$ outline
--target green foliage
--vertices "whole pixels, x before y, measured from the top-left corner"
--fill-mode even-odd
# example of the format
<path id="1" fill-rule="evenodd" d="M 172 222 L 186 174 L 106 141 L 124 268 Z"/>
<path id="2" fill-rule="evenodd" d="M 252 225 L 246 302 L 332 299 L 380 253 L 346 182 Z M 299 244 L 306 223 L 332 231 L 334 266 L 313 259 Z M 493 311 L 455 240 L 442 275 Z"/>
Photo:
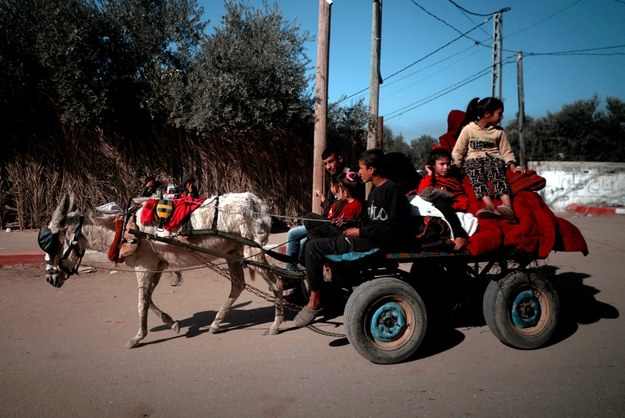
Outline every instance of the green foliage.
<path id="1" fill-rule="evenodd" d="M 355 167 L 359 155 L 366 149 L 368 116 L 369 110 L 362 98 L 356 102 L 349 105 L 341 106 L 339 104 L 333 103 L 328 106 L 327 139 L 327 143 L 342 150 L 348 162 Z"/>
<path id="2" fill-rule="evenodd" d="M 625 142 L 621 139 L 625 137 L 625 103 L 617 98 L 606 98 L 607 105 L 605 111 L 598 111 L 600 100 L 596 96 L 588 100 L 582 100 L 566 105 L 557 113 L 549 113 L 545 116 L 537 119 L 525 118 L 523 137 L 526 151 L 525 159 L 535 161 L 590 161 L 621 162 L 625 161 Z M 520 150 L 518 122 L 514 120 L 505 128 L 512 144 L 516 150 Z"/>
<path id="3" fill-rule="evenodd" d="M 422 170 L 426 164 L 428 156 L 432 148 L 432 146 L 438 144 L 438 140 L 429 135 L 423 135 L 407 144 L 402 135 L 394 136 L 392 130 L 388 128 L 384 128 L 384 148 L 385 152 L 401 152 L 408 156 L 417 170 Z"/>
<path id="4" fill-rule="evenodd" d="M 305 55 L 304 44 L 309 39 L 307 34 L 300 34 L 298 26 L 285 21 L 277 8 L 270 8 L 265 1 L 262 10 L 254 10 L 247 6 L 226 0 L 227 13 L 222 22 L 222 26 L 215 29 L 215 33 L 207 39 L 190 74 L 187 94 L 192 102 L 190 114 L 176 114 L 176 119 L 187 128 L 202 132 L 230 132 L 244 130 L 270 130 L 298 123 L 310 116 L 310 103 L 305 96 L 308 83 L 306 68 L 310 61 Z"/>

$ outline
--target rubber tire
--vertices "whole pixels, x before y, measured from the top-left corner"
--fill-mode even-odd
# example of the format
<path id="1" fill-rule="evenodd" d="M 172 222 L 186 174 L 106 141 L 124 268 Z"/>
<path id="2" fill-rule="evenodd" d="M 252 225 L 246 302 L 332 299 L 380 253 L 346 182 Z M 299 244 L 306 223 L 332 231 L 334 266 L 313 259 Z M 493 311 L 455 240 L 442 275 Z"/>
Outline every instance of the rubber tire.
<path id="1" fill-rule="evenodd" d="M 404 361 L 416 352 L 420 345 L 426 332 L 427 316 L 424 302 L 414 288 L 408 284 L 396 278 L 388 277 L 377 279 L 363 283 L 351 294 L 346 304 L 344 316 L 346 333 L 348 340 L 358 353 L 371 362 L 379 364 L 391 364 Z M 401 316 L 403 320 L 397 320 L 397 316 L 393 316 L 396 327 L 391 336 L 392 340 L 386 341 L 376 337 L 370 328 L 373 323 L 382 324 L 373 318 L 381 319 L 380 311 L 389 311 L 388 306 L 393 314 Z"/>
<path id="2" fill-rule="evenodd" d="M 516 270 L 497 281 L 491 281 L 486 288 L 483 300 L 483 312 L 485 321 L 492 332 L 500 341 L 509 346 L 520 349 L 535 349 L 544 346 L 555 333 L 559 318 L 560 310 L 559 299 L 553 286 L 547 279 L 540 277 L 537 273 L 524 270 Z M 521 305 L 526 306 L 528 315 L 522 315 Z M 527 319 L 527 324 L 521 324 L 523 317 Z"/>

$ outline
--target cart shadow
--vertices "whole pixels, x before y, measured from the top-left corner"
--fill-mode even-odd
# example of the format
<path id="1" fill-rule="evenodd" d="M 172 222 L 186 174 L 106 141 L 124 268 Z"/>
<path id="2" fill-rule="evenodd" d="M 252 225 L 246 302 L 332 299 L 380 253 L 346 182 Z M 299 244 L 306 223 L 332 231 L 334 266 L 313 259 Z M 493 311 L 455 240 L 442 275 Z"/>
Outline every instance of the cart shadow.
<path id="1" fill-rule="evenodd" d="M 579 326 L 593 324 L 603 319 L 616 319 L 621 315 L 616 307 L 595 299 L 601 291 L 594 287 L 586 285 L 583 281 L 591 276 L 585 273 L 565 272 L 558 274 L 556 266 L 543 266 L 540 270 L 544 277 L 548 278 L 554 286 L 558 295 L 560 303 L 560 323 L 553 338 L 546 346 L 553 345 L 565 340 L 575 334 Z"/>

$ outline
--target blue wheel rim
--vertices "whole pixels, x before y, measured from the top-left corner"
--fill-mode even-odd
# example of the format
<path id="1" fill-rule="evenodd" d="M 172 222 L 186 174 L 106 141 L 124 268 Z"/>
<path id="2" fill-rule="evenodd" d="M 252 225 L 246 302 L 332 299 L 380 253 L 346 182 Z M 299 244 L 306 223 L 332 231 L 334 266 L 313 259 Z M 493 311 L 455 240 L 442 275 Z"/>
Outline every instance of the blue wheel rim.
<path id="1" fill-rule="evenodd" d="M 541 308 L 540 301 L 534 290 L 529 289 L 519 293 L 513 301 L 511 315 L 513 324 L 519 328 L 529 328 L 537 325 L 541 316 Z"/>
<path id="2" fill-rule="evenodd" d="M 390 342 L 395 340 L 402 335 L 406 327 L 406 318 L 405 313 L 401 306 L 395 302 L 388 302 L 376 309 L 370 321 L 370 329 L 371 335 L 375 340 L 383 342 Z"/>

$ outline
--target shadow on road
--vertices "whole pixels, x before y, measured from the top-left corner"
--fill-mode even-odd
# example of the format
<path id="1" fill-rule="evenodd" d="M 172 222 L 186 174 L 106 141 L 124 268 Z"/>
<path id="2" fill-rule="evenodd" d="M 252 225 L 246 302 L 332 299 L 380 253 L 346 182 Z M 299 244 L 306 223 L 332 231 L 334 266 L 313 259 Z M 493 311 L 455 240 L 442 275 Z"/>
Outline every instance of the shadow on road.
<path id="1" fill-rule="evenodd" d="M 545 266 L 541 268 L 541 273 L 551 281 L 556 289 L 560 302 L 560 323 L 557 331 L 550 343 L 550 345 L 556 344 L 572 336 L 577 330 L 579 324 L 584 325 L 596 323 L 602 319 L 615 319 L 619 317 L 619 311 L 613 306 L 597 300 L 595 296 L 600 293 L 600 290 L 594 287 L 586 285 L 583 281 L 591 276 L 584 273 L 565 272 L 558 274 L 558 267 L 552 266 Z"/>
<path id="2" fill-rule="evenodd" d="M 222 323 L 219 332 L 223 332 L 261 326 L 266 325 L 268 331 L 273 322 L 275 310 L 273 306 L 267 306 L 250 309 L 241 309 L 253 303 L 249 301 L 232 306 L 226 318 Z M 190 317 L 179 320 L 181 335 L 174 337 L 150 342 L 150 344 L 179 337 L 192 338 L 207 332 L 218 311 L 209 310 L 195 313 Z M 161 324 L 150 329 L 150 332 L 170 331 L 170 327 L 164 324 Z"/>

